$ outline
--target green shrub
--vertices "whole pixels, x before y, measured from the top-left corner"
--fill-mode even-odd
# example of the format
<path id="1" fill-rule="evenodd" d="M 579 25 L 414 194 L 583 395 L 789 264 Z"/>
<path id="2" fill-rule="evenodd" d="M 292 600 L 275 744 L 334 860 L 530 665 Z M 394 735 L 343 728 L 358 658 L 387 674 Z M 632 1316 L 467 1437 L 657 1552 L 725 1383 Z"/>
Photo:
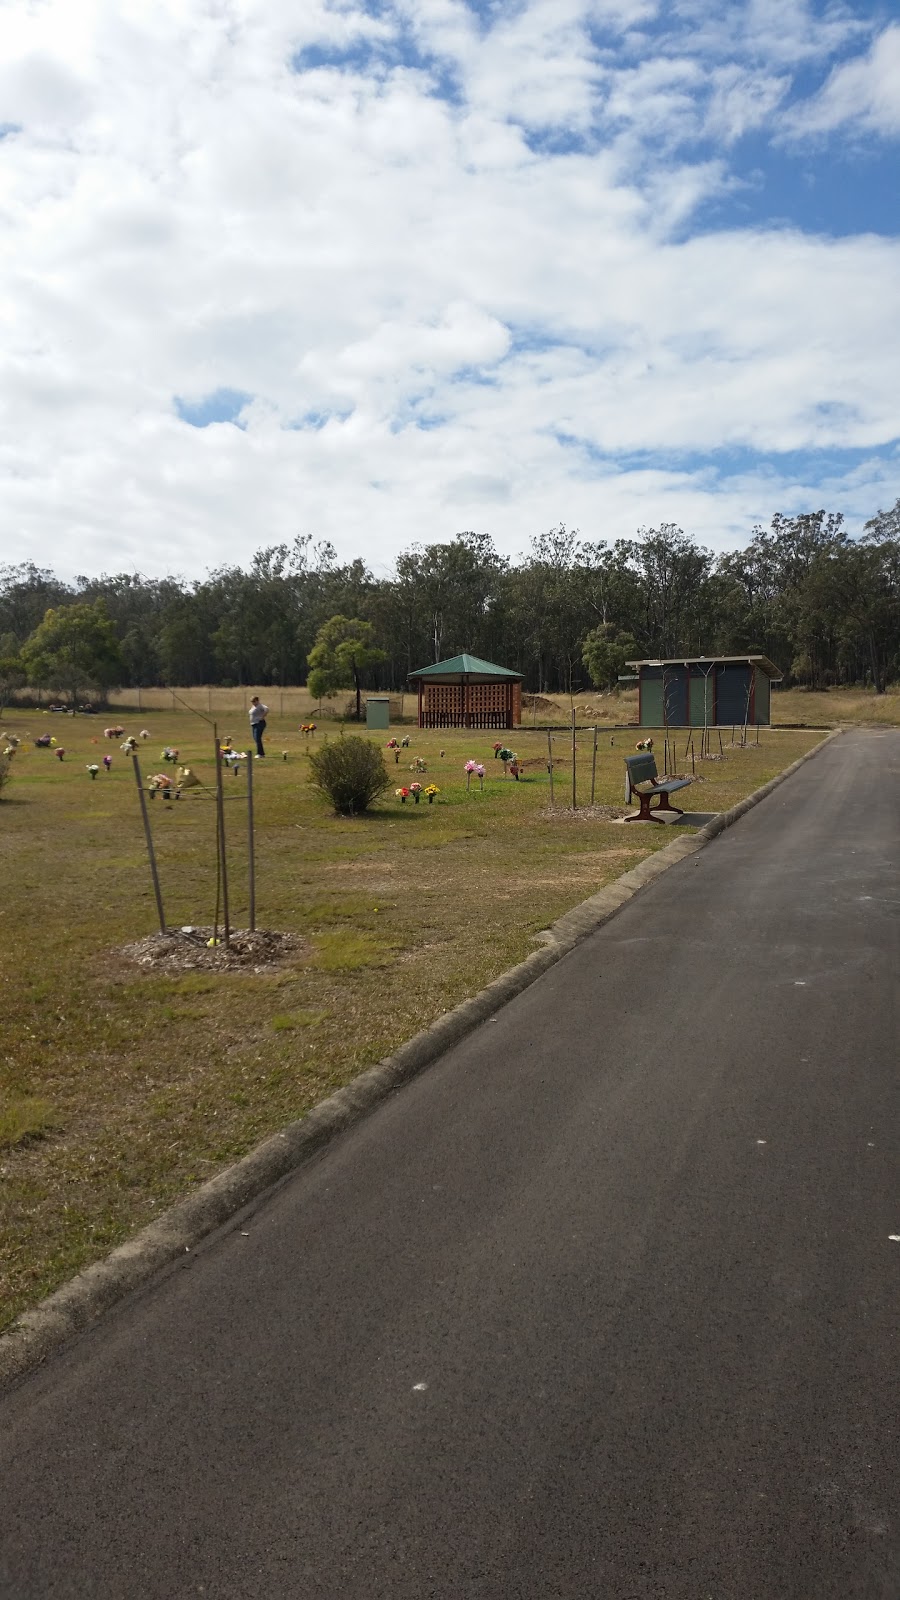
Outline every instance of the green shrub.
<path id="1" fill-rule="evenodd" d="M 309 757 L 311 783 L 331 801 L 336 814 L 351 815 L 365 811 L 375 798 L 390 786 L 392 781 L 384 763 L 380 749 L 361 737 L 349 736 L 324 745 Z"/>
<path id="2" fill-rule="evenodd" d="M 0 799 L 4 789 L 8 784 L 12 775 L 12 759 L 0 753 Z"/>

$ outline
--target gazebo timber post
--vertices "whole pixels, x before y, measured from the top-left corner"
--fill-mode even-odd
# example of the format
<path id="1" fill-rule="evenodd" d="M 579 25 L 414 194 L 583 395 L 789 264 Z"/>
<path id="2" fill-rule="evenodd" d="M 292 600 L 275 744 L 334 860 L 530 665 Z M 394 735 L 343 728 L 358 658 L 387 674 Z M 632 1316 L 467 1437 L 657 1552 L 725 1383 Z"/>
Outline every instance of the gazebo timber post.
<path id="1" fill-rule="evenodd" d="M 420 678 L 418 681 L 418 725 L 420 729 L 423 727 L 423 683 Z"/>

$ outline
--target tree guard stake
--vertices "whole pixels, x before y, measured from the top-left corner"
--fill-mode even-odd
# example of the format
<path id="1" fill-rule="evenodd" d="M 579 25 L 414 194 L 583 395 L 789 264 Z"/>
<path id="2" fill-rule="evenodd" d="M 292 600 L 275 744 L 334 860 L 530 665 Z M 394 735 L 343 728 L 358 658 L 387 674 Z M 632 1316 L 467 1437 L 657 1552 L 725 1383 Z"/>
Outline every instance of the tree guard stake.
<path id="1" fill-rule="evenodd" d="M 216 795 L 218 844 L 221 873 L 223 917 L 223 940 L 226 950 L 230 945 L 230 930 L 224 812 L 221 747 L 216 729 L 215 731 Z M 248 763 L 253 760 L 252 752 L 248 750 Z"/>
<path id="2" fill-rule="evenodd" d="M 248 872 L 249 894 L 249 929 L 255 931 L 256 910 L 255 895 L 255 863 L 253 782 L 254 760 L 253 753 L 248 750 L 247 769 L 247 804 L 248 826 Z"/>
<path id="3" fill-rule="evenodd" d="M 166 929 L 163 904 L 154 848 L 137 752 L 132 750 L 133 768 L 137 786 L 149 860 L 157 908 L 160 932 L 165 933 Z"/>

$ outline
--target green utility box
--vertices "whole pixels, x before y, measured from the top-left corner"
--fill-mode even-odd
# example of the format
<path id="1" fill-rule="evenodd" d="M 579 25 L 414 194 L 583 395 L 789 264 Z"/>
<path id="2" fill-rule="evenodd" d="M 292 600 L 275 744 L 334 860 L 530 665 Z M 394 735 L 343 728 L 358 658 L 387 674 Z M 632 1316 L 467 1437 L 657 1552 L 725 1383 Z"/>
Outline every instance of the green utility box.
<path id="1" fill-rule="evenodd" d="M 366 703 L 366 725 L 368 731 L 380 731 L 389 729 L 390 723 L 390 696 L 368 696 Z"/>

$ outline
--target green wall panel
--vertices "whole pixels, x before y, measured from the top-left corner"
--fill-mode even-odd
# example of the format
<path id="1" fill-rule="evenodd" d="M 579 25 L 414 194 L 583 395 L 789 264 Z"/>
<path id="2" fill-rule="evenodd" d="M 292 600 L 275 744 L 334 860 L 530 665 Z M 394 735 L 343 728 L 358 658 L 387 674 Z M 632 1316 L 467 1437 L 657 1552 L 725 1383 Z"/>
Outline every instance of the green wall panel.
<path id="1" fill-rule="evenodd" d="M 663 726 L 663 688 L 661 674 L 649 676 L 645 670 L 641 676 L 641 726 L 657 728 Z"/>
<path id="2" fill-rule="evenodd" d="M 690 725 L 697 727 L 712 725 L 714 718 L 713 673 L 705 677 L 692 672 L 690 686 Z M 707 714 L 704 716 L 704 701 Z"/>

